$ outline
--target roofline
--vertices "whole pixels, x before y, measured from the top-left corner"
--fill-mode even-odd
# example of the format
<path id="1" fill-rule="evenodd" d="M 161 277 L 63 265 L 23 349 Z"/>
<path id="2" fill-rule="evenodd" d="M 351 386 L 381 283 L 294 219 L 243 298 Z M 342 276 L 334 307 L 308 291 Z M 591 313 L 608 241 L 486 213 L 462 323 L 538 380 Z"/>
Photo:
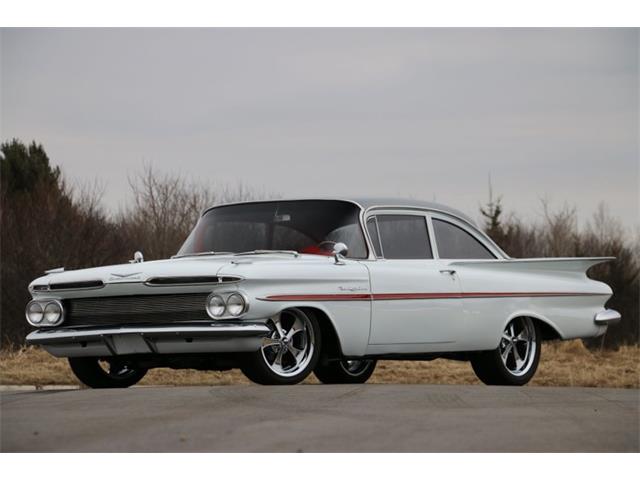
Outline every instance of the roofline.
<path id="1" fill-rule="evenodd" d="M 474 228 L 479 229 L 475 221 L 465 214 L 452 208 L 434 203 L 430 204 L 426 203 L 422 205 L 409 203 L 399 199 L 389 203 L 389 199 L 381 199 L 380 203 L 373 202 L 369 205 L 363 205 L 362 199 L 358 199 L 339 197 L 301 197 L 299 198 L 282 198 L 259 200 L 251 200 L 235 202 L 223 203 L 205 208 L 199 216 L 202 216 L 211 210 L 220 207 L 260 203 L 304 201 L 340 201 L 350 203 L 356 205 L 364 212 L 374 209 L 383 208 L 388 208 L 392 209 L 397 208 L 425 210 L 437 212 L 452 216 L 469 224 Z"/>
<path id="2" fill-rule="evenodd" d="M 374 203 L 367 206 L 363 205 L 359 200 L 341 197 L 306 197 L 301 198 L 282 198 L 259 200 L 251 200 L 245 201 L 224 203 L 206 208 L 201 213 L 201 217 L 213 209 L 228 206 L 262 203 L 305 201 L 340 201 L 353 204 L 360 208 L 360 216 L 362 223 L 362 228 L 364 228 L 365 216 L 369 211 L 377 209 L 406 209 L 436 212 L 442 214 L 452 217 L 466 224 L 483 237 L 503 258 L 510 259 L 509 255 L 503 250 L 469 217 L 463 213 L 447 206 L 434 203 L 424 203 L 423 205 L 406 203 L 399 203 L 405 201 L 400 199 L 393 199 L 391 204 L 384 204 L 391 199 L 381 199 L 380 204 Z M 364 234 L 369 257 L 371 257 L 373 250 L 368 237 L 368 234 L 365 229 Z"/>
<path id="3" fill-rule="evenodd" d="M 332 197 L 304 197 L 302 198 L 280 198 L 260 200 L 252 200 L 224 203 L 223 203 L 207 207 L 201 212 L 200 216 L 202 216 L 211 210 L 221 207 L 240 205 L 259 203 L 287 202 L 300 201 L 340 201 L 354 204 L 359 207 L 364 211 L 365 209 L 360 203 L 351 199 Z"/>

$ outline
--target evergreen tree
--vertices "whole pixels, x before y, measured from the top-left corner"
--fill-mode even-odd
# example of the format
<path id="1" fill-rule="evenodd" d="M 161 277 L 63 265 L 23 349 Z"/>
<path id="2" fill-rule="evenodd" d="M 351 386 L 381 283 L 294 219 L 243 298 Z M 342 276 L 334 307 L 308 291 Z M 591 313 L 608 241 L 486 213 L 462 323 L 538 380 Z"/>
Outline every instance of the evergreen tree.
<path id="1" fill-rule="evenodd" d="M 27 146 L 16 139 L 0 144 L 0 175 L 3 194 L 12 195 L 22 192 L 31 192 L 39 186 L 44 185 L 51 187 L 57 186 L 60 179 L 60 171 L 59 167 L 52 168 L 48 157 L 42 145 L 33 142 Z"/>

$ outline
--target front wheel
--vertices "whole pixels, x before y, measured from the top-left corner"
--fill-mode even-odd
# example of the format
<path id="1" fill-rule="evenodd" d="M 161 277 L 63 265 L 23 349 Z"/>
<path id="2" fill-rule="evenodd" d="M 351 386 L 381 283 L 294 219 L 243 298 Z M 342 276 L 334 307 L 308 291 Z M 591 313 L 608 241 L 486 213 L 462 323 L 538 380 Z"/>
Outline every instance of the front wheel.
<path id="1" fill-rule="evenodd" d="M 365 383 L 372 375 L 376 367 L 377 362 L 374 360 L 349 360 L 333 361 L 326 364 L 320 364 L 315 368 L 314 373 L 319 380 L 325 384 L 352 384 Z"/>
<path id="2" fill-rule="evenodd" d="M 512 320 L 507 325 L 503 333 L 498 347 L 494 350 L 476 353 L 472 357 L 471 361 L 474 372 L 481 381 L 489 385 L 508 385 L 521 386 L 529 382 L 536 372 L 539 363 L 541 352 L 541 335 L 539 327 L 531 318 L 521 317 Z"/>
<path id="3" fill-rule="evenodd" d="M 282 311 L 267 322 L 271 329 L 270 335 L 264 338 L 260 349 L 256 352 L 247 355 L 242 366 L 243 373 L 253 382 L 265 385 L 290 385 L 299 383 L 307 377 L 315 367 L 318 361 L 321 343 L 321 333 L 317 319 L 311 314 L 295 308 Z"/>
<path id="4" fill-rule="evenodd" d="M 78 379 L 85 385 L 91 388 L 127 388 L 139 382 L 146 374 L 148 370 L 134 367 L 116 358 L 101 360 L 96 358 L 80 357 L 68 359 L 71 369 Z"/>

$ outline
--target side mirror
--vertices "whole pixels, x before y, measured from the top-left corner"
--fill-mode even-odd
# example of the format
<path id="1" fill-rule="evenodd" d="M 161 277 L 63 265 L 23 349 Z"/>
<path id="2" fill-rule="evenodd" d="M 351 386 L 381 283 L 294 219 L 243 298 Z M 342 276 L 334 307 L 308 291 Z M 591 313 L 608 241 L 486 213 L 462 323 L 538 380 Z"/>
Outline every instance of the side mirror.
<path id="1" fill-rule="evenodd" d="M 344 264 L 341 259 L 345 256 L 346 256 L 348 252 L 348 248 L 346 244 L 341 242 L 337 242 L 333 247 L 333 252 L 336 264 Z"/>
<path id="2" fill-rule="evenodd" d="M 134 256 L 133 260 L 130 260 L 129 263 L 140 263 L 144 262 L 144 258 L 142 252 L 138 251 L 137 250 L 134 254 Z"/>

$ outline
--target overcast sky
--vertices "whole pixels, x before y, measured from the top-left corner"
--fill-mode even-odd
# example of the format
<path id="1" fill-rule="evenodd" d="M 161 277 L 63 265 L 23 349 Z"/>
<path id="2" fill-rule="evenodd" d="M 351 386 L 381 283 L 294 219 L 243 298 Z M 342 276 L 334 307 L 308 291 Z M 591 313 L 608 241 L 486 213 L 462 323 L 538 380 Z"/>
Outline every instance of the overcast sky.
<path id="1" fill-rule="evenodd" d="M 407 196 L 451 204 L 476 218 L 479 203 L 486 200 L 488 173 L 506 208 L 533 218 L 540 212 L 539 198 L 546 197 L 558 206 L 565 202 L 577 206 L 581 219 L 588 217 L 602 200 L 629 226 L 638 225 L 639 121 L 639 29 L 546 30 L 390 29 L 215 29 L 81 30 L 28 29 L 1 31 L 1 137 L 42 142 L 54 163 L 59 164 L 68 178 L 81 182 L 101 179 L 105 188 L 105 203 L 114 210 L 126 202 L 129 190 L 127 178 L 147 165 L 217 185 L 239 182 L 285 196 L 344 195 Z"/>

